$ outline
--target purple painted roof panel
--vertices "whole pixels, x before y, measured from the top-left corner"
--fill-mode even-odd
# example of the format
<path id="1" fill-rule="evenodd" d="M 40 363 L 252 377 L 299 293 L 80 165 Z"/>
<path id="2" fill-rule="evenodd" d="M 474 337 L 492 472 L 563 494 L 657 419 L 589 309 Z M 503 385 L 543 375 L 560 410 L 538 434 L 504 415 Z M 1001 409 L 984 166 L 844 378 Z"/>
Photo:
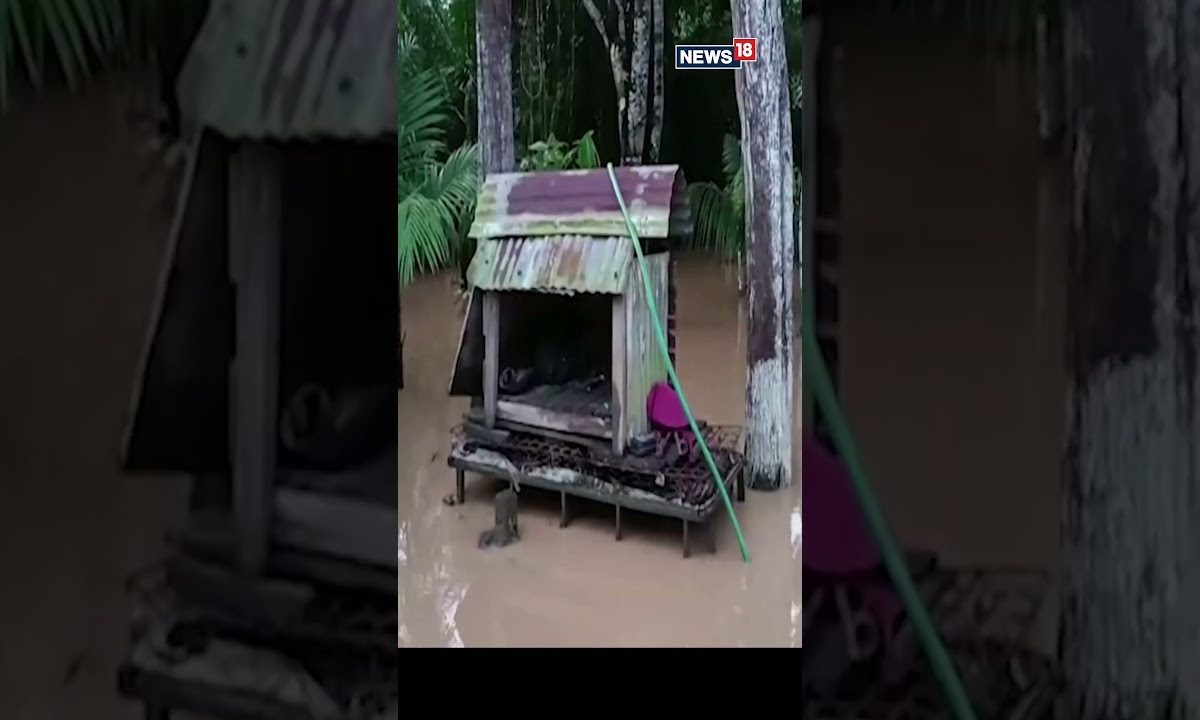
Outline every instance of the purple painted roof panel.
<path id="1" fill-rule="evenodd" d="M 569 235 L 610 237 L 628 234 L 606 169 L 494 174 L 487 177 L 480 192 L 470 236 L 478 239 Z M 616 168 L 617 181 L 640 236 L 648 239 L 686 236 L 692 231 L 683 175 L 677 165 Z"/>

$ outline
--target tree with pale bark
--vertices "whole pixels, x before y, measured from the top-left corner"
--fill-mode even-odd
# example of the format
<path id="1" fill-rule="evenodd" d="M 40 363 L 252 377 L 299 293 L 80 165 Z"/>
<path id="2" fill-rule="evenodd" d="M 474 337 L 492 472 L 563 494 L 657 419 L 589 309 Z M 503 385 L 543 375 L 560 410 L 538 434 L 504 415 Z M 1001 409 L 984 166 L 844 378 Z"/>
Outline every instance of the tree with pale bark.
<path id="1" fill-rule="evenodd" d="M 664 117 L 663 67 L 665 30 L 668 20 L 664 10 L 664 0 L 608 0 L 603 9 L 593 0 L 583 0 L 583 5 L 607 50 L 617 101 L 618 133 L 622 163 L 628 165 L 657 162 L 660 150 Z"/>
<path id="2" fill-rule="evenodd" d="M 732 0 L 734 36 L 758 38 L 758 61 L 744 64 L 735 77 L 741 120 L 746 226 L 748 234 L 747 269 L 749 316 L 747 358 L 746 465 L 748 484 L 757 489 L 778 489 L 791 484 L 794 437 L 794 295 L 794 182 L 792 148 L 791 108 L 781 0 Z"/>
<path id="3" fill-rule="evenodd" d="M 1073 234 L 1068 286 L 1070 399 L 1063 504 L 1063 564 L 1060 651 L 1065 682 L 1065 717 L 1089 720 L 1136 718 L 1189 719 L 1200 715 L 1200 608 L 1200 422 L 1200 332 L 1200 0 L 1073 1 L 1067 36 L 1069 130 L 1074 173 Z"/>
<path id="4" fill-rule="evenodd" d="M 477 95 L 478 139 L 481 150 L 483 174 L 516 170 L 513 97 L 512 46 L 513 21 L 511 0 L 477 0 L 476 9 Z"/>

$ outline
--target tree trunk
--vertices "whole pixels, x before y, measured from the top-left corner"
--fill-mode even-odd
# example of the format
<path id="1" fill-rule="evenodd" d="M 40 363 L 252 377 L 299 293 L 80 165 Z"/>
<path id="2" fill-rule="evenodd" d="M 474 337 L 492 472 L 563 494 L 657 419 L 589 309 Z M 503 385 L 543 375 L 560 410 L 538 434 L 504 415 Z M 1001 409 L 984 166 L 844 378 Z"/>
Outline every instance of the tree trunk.
<path id="1" fill-rule="evenodd" d="M 628 139 L 623 164 L 636 165 L 644 162 L 649 108 L 648 93 L 650 88 L 651 26 L 651 11 L 650 0 L 632 0 L 632 40 L 629 55 L 629 81 L 627 85 Z"/>
<path id="2" fill-rule="evenodd" d="M 583 0 L 583 5 L 608 52 L 617 100 L 618 133 L 622 163 L 627 165 L 654 162 L 658 157 L 663 121 L 663 41 L 666 19 L 662 0 L 610 0 L 609 7 L 615 9 L 615 32 L 609 31 L 609 19 L 592 0 Z"/>
<path id="3" fill-rule="evenodd" d="M 608 53 L 611 72 L 613 79 L 618 105 L 617 122 L 621 156 L 624 157 L 627 151 L 627 128 L 625 86 L 625 64 L 622 50 L 623 42 L 619 42 L 610 35 L 606 16 L 595 3 L 595 0 L 583 0 L 583 5 L 599 35 Z M 621 40 L 625 35 L 622 27 Z M 618 0 L 619 7 L 624 0 Z"/>
<path id="4" fill-rule="evenodd" d="M 790 485 L 792 464 L 794 379 L 793 372 L 793 179 L 789 93 L 780 0 L 732 0 L 734 36 L 759 38 L 759 61 L 745 64 L 735 77 L 741 119 L 746 195 L 746 226 L 749 232 L 747 258 L 749 304 L 746 457 L 749 486 L 761 489 L 776 489 Z"/>
<path id="5" fill-rule="evenodd" d="M 666 96 L 664 86 L 664 39 L 666 27 L 669 20 L 665 15 L 664 0 L 653 0 L 653 7 L 651 19 L 653 38 L 653 47 L 651 53 L 651 59 L 653 70 L 653 84 L 650 91 L 650 101 L 652 105 L 652 112 L 649 147 L 647 161 L 651 163 L 659 162 Z"/>
<path id="6" fill-rule="evenodd" d="M 1195 200 L 1200 169 L 1197 119 L 1200 0 L 1077 0 L 1069 44 L 1071 131 L 1075 192 L 1072 203 L 1074 236 L 1068 284 L 1070 397 L 1063 494 L 1063 565 L 1060 652 L 1065 680 L 1066 717 L 1081 720 L 1194 718 L 1200 710 L 1200 669 L 1197 665 L 1200 552 L 1197 462 L 1197 283 L 1200 265 L 1196 244 L 1200 225 Z"/>
<path id="7" fill-rule="evenodd" d="M 512 56 L 512 13 L 511 0 L 476 0 L 477 97 L 478 136 L 484 174 L 516 170 L 514 127 Z"/>

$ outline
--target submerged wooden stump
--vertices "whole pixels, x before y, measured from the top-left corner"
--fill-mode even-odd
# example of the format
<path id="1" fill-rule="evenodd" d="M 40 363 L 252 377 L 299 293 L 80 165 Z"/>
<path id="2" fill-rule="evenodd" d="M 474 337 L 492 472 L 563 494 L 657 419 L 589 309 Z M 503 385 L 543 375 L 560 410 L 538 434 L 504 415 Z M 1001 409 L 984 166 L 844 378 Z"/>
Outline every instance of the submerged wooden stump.
<path id="1" fill-rule="evenodd" d="M 518 515 L 518 499 L 515 490 L 508 488 L 497 493 L 495 500 L 495 523 L 494 527 L 483 532 L 480 537 L 478 543 L 479 548 L 484 549 L 491 547 L 504 547 L 519 540 Z"/>

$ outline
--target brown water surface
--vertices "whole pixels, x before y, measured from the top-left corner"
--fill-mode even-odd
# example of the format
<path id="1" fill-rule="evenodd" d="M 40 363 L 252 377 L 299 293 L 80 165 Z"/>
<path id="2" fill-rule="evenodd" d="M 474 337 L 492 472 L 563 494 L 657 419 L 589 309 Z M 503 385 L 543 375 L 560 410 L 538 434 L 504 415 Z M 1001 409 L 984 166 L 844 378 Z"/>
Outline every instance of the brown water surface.
<path id="1" fill-rule="evenodd" d="M 0 715 L 4 720 L 115 719 L 142 717 L 140 706 L 117 696 L 116 670 L 129 636 L 130 604 L 124 585 L 128 575 L 159 560 L 165 551 L 164 532 L 181 524 L 187 507 L 187 478 L 124 475 L 118 465 L 120 441 L 167 235 L 167 188 L 150 168 L 140 149 L 145 139 L 131 128 L 121 82 L 96 82 L 74 94 L 49 91 L 45 97 L 23 98 L 0 121 L 0 378 L 4 378 L 0 407 L 0 564 L 5 574 L 0 596 Z"/>
<path id="2" fill-rule="evenodd" d="M 450 429 L 460 421 L 467 402 L 446 395 L 463 309 L 446 276 L 418 280 L 402 294 L 405 346 L 405 389 L 399 393 L 399 644 L 403 646 L 800 646 L 800 500 L 798 452 L 792 489 L 773 493 L 748 491 L 746 502 L 736 506 L 753 562 L 743 564 L 728 518 L 717 517 L 717 554 L 708 554 L 702 535 L 695 540 L 691 558 L 681 557 L 680 524 L 642 515 L 627 519 L 623 541 L 615 541 L 612 508 L 600 505 L 583 508 L 567 529 L 558 528 L 558 497 L 530 489 L 521 491 L 521 542 L 508 548 L 483 551 L 475 548 L 479 533 L 493 524 L 492 498 L 499 484 L 468 474 L 466 504 L 451 508 L 441 501 L 453 488 L 453 473 L 446 463 Z M 744 317 L 734 281 L 713 262 L 685 257 L 679 265 L 678 373 L 696 416 L 714 423 L 743 423 L 745 386 Z"/>

